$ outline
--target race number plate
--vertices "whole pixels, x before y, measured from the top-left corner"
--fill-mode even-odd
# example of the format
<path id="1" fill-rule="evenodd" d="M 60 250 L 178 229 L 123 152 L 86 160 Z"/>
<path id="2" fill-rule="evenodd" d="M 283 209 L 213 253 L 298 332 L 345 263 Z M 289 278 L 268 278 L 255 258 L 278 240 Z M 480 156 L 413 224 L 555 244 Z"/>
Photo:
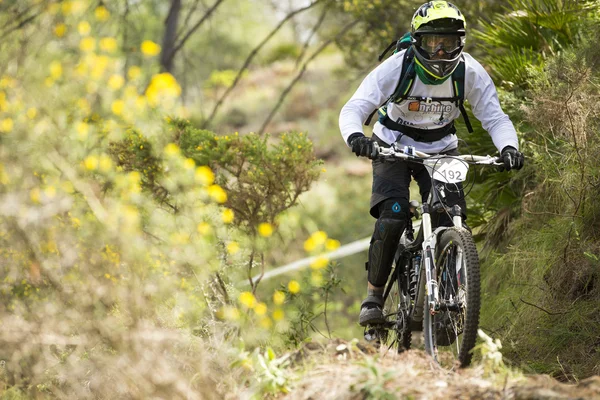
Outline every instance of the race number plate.
<path id="1" fill-rule="evenodd" d="M 435 180 L 446 183 L 455 183 L 462 182 L 466 180 L 469 164 L 457 158 L 445 157 L 440 158 L 434 158 L 425 160 L 424 163 L 429 173 Z"/>

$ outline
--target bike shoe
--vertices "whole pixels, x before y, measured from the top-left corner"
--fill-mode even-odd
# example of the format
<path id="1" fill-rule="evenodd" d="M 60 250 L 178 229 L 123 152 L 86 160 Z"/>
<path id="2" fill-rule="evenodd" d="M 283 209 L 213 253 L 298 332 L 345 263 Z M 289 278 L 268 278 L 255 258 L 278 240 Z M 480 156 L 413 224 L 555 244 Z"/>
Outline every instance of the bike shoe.
<path id="1" fill-rule="evenodd" d="M 383 302 L 382 297 L 378 296 L 374 296 L 370 295 L 362 302 L 359 318 L 359 324 L 363 326 L 381 324 L 385 322 L 385 319 L 382 310 Z"/>

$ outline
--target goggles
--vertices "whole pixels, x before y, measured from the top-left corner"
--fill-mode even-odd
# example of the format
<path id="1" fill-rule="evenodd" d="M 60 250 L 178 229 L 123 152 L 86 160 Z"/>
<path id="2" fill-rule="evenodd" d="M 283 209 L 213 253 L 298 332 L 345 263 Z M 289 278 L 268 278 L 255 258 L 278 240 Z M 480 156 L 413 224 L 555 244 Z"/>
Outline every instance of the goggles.
<path id="1" fill-rule="evenodd" d="M 461 48 L 463 44 L 463 37 L 459 35 L 454 35 L 424 34 L 419 37 L 419 47 L 431 56 L 433 56 L 441 50 L 447 54 L 452 53 Z"/>

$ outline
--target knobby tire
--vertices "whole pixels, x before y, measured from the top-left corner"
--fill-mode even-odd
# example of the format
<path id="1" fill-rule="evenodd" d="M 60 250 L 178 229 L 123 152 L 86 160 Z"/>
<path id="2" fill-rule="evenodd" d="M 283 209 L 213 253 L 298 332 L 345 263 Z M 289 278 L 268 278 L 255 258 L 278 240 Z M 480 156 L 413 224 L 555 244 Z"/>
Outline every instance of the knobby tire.
<path id="1" fill-rule="evenodd" d="M 425 295 L 425 308 L 423 324 L 425 348 L 426 352 L 433 356 L 435 360 L 443 366 L 455 367 L 458 362 L 458 367 L 465 367 L 470 364 L 472 356 L 471 351 L 475 345 L 479 320 L 480 304 L 480 270 L 478 254 L 471 234 L 465 229 L 453 227 L 443 231 L 436 246 L 435 263 L 440 300 L 448 299 L 451 295 L 455 298 L 463 298 L 464 306 L 461 312 L 439 311 L 434 317 L 430 313 Z M 457 277 L 455 265 L 459 256 L 458 249 L 462 249 L 462 278 Z M 453 336 L 452 332 L 459 332 L 459 337 Z M 464 282 L 464 270 L 468 279 Z M 449 360 L 453 364 L 447 366 Z"/>

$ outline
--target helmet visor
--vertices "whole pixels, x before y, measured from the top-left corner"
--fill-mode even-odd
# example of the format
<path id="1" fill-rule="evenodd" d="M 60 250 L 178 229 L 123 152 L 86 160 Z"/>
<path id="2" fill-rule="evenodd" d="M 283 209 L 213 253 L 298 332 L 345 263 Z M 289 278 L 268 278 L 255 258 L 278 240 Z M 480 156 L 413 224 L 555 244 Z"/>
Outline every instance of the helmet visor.
<path id="1" fill-rule="evenodd" d="M 439 56 L 439 52 L 441 49 L 446 56 L 447 56 L 461 48 L 463 44 L 461 35 L 437 34 L 424 34 L 420 35 L 419 46 L 422 50 L 432 58 L 437 55 Z"/>

